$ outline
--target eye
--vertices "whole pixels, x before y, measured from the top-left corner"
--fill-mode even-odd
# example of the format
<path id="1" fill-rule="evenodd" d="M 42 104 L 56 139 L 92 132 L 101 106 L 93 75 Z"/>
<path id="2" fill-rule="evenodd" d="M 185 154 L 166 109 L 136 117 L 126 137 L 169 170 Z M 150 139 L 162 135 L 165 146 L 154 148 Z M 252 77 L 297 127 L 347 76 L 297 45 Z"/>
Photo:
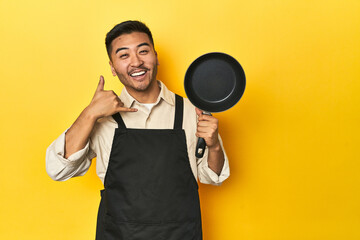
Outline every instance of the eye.
<path id="1" fill-rule="evenodd" d="M 121 54 L 120 57 L 121 58 L 123 59 L 128 57 L 128 54 Z"/>
<path id="2" fill-rule="evenodd" d="M 140 54 L 144 54 L 143 55 L 148 53 L 150 51 L 146 50 L 142 50 L 141 49 Z"/>

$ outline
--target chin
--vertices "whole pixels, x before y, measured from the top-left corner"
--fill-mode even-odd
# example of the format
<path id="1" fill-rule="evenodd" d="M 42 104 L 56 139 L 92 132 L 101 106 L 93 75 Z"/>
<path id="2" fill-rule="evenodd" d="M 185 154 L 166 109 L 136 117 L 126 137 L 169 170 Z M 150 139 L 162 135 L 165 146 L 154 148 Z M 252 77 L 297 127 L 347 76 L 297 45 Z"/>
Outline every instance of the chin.
<path id="1" fill-rule="evenodd" d="M 151 80 L 145 80 L 137 84 L 134 84 L 133 88 L 139 91 L 145 91 L 150 88 L 152 84 L 155 84 L 153 83 L 157 81 L 153 79 L 149 79 Z"/>

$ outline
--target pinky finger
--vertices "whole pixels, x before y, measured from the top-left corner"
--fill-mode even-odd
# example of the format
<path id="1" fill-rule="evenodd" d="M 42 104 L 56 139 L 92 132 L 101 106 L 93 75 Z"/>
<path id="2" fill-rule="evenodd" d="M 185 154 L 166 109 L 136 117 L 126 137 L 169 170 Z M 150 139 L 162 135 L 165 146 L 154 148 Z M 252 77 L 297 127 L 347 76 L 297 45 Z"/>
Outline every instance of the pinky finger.
<path id="1" fill-rule="evenodd" d="M 136 112 L 139 110 L 136 108 L 129 108 L 121 107 L 117 110 L 120 112 Z"/>

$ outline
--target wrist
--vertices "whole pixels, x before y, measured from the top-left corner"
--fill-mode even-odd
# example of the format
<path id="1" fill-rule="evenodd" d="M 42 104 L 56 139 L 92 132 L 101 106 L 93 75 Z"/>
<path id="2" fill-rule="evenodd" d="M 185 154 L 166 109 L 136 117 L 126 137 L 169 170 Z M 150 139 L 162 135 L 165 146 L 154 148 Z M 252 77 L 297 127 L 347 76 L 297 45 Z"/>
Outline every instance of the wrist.
<path id="1" fill-rule="evenodd" d="M 87 120 L 92 122 L 96 122 L 100 117 L 101 116 L 97 116 L 92 110 L 91 106 L 90 105 L 86 107 L 81 114 L 83 118 Z"/>
<path id="2" fill-rule="evenodd" d="M 221 150 L 222 149 L 219 141 L 217 141 L 217 143 L 211 146 L 208 146 L 208 148 L 209 152 L 220 152 Z"/>

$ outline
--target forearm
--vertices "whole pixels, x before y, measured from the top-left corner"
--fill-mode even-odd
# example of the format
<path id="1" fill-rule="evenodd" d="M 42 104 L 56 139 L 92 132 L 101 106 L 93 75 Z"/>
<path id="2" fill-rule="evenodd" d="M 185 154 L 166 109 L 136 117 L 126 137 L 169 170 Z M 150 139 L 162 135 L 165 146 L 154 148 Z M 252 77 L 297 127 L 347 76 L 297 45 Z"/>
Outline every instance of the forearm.
<path id="1" fill-rule="evenodd" d="M 74 153 L 84 148 L 86 145 L 88 141 L 97 119 L 94 115 L 90 113 L 89 109 L 88 107 L 84 109 L 76 120 L 66 133 L 65 136 L 65 150 L 64 157 L 67 158 L 73 154 Z"/>
<path id="2" fill-rule="evenodd" d="M 221 146 L 220 142 L 219 141 L 216 145 L 209 148 L 208 149 L 208 167 L 212 170 L 219 176 L 223 168 L 225 158 L 224 157 L 224 153 Z"/>

